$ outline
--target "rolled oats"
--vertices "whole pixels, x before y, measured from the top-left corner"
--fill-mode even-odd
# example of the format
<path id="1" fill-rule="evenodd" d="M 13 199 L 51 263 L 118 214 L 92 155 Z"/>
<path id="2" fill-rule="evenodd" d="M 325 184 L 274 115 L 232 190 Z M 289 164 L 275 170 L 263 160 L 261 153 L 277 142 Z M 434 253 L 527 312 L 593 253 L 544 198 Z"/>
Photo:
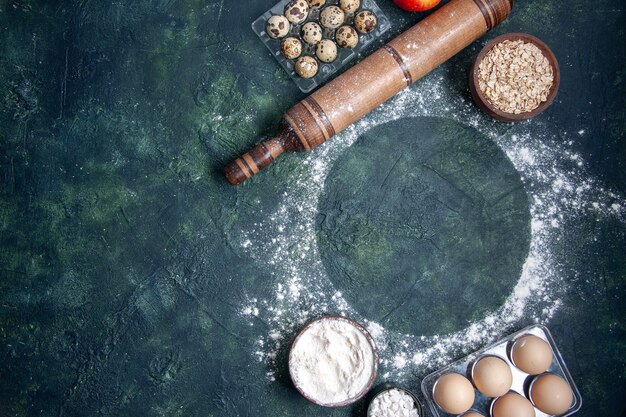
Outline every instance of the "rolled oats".
<path id="1" fill-rule="evenodd" d="M 519 114 L 535 110 L 541 103 L 546 101 L 554 81 L 553 69 L 548 60 L 536 45 L 519 40 L 515 41 L 506 40 L 495 45 L 484 57 L 481 61 L 478 68 L 478 86 L 489 102 L 504 113 Z"/>

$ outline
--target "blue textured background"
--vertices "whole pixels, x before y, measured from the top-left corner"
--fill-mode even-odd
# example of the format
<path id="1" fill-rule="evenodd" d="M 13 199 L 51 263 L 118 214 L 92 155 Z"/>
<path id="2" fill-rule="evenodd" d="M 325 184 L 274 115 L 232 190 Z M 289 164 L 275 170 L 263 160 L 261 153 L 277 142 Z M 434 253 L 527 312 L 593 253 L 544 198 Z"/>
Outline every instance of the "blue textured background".
<path id="1" fill-rule="evenodd" d="M 0 416 L 227 416 L 362 415 L 363 404 L 332 412 L 307 404 L 283 377 L 272 383 L 265 378 L 266 368 L 250 356 L 249 347 L 264 329 L 242 326 L 238 314 L 245 291 L 267 296 L 269 275 L 231 244 L 230 232 L 248 226 L 256 204 L 272 207 L 273 196 L 289 185 L 289 171 L 302 156 L 287 156 L 262 176 L 237 189 L 228 187 L 219 174 L 225 163 L 273 130 L 282 113 L 303 96 L 250 30 L 249 24 L 272 5 L 269 1 L 149 0 L 103 2 L 94 0 L 57 1 L 0 0 Z M 588 129 L 572 146 L 588 162 L 590 173 L 609 187 L 626 193 L 626 11 L 621 0 L 520 0 L 508 21 L 443 67 L 466 69 L 486 39 L 507 31 L 525 31 L 540 37 L 553 48 L 563 67 L 559 100 L 541 118 L 562 130 Z M 580 416 L 621 415 L 626 411 L 626 234 L 620 221 L 597 223 L 587 218 L 573 226 L 575 239 L 561 244 L 559 253 L 577 273 L 569 276 L 571 287 L 558 314 L 549 323 L 586 402 Z M 391 32 L 398 33 L 423 16 L 403 13 L 386 0 L 378 1 L 396 25 Z M 324 197 L 325 211 L 337 207 L 333 199 L 349 188 L 350 164 L 335 171 L 337 196 Z M 351 236 L 337 236 L 331 225 L 319 223 L 329 270 L 338 264 L 326 245 Z M 434 332 L 452 327 L 460 314 L 452 308 L 439 313 L 451 318 L 439 328 L 424 316 L 422 324 Z M 347 246 L 337 252 L 358 267 L 359 251 Z M 513 253 L 528 244 L 523 233 L 512 243 Z M 466 73 L 462 69 L 455 81 L 466 92 Z M 399 207 L 387 220 L 400 223 L 404 214 Z M 455 132 L 457 124 L 443 122 L 440 132 Z M 512 284 L 504 282 L 493 303 L 505 295 Z M 526 204 L 523 199 L 511 204 L 509 215 Z M 400 318 L 390 324 L 404 330 L 408 324 Z M 411 125 L 394 124 L 399 136 Z"/>

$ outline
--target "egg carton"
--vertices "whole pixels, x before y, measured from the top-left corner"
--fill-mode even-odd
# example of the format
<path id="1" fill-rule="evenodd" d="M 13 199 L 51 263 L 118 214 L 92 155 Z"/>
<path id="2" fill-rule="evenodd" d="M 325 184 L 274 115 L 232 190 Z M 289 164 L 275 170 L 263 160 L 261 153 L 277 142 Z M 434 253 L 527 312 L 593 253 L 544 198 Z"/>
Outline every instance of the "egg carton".
<path id="1" fill-rule="evenodd" d="M 469 355 L 425 377 L 422 382 L 421 388 L 427 404 L 434 417 L 456 417 L 456 415 L 447 413 L 440 409 L 433 398 L 433 389 L 436 382 L 442 375 L 453 372 L 466 376 L 472 382 L 471 369 L 475 362 L 483 356 L 488 355 L 498 356 L 508 364 L 512 372 L 513 380 L 511 390 L 527 398 L 530 385 L 535 376 L 527 374 L 515 366 L 511 358 L 511 349 L 513 344 L 519 337 L 530 334 L 537 336 L 549 343 L 553 353 L 553 359 L 551 367 L 547 371 L 560 376 L 568 383 L 573 393 L 574 400 L 571 409 L 558 417 L 567 417 L 579 411 L 582 405 L 582 398 L 560 353 L 552 336 L 547 328 L 541 325 L 534 325 L 519 331 L 491 345 Z M 478 412 L 486 416 L 491 416 L 491 408 L 495 399 L 484 395 L 475 388 L 475 400 L 470 410 Z M 551 415 L 544 413 L 535 407 L 536 417 L 552 417 Z"/>
<path id="2" fill-rule="evenodd" d="M 326 82 L 332 76 L 356 57 L 361 56 L 364 49 L 390 29 L 391 23 L 374 0 L 361 0 L 361 6 L 357 12 L 346 16 L 345 25 L 353 25 L 354 16 L 358 11 L 367 10 L 371 11 L 376 15 L 378 24 L 376 28 L 368 34 L 359 34 L 359 43 L 355 48 L 345 49 L 337 46 L 338 52 L 337 59 L 331 63 L 325 63 L 318 60 L 315 56 L 315 46 L 306 44 L 302 39 L 300 32 L 303 25 L 309 22 L 319 23 L 320 8 L 311 9 L 306 20 L 300 24 L 296 25 L 292 24 L 289 32 L 286 37 L 295 37 L 301 40 L 303 44 L 302 56 L 306 55 L 311 56 L 318 62 L 319 68 L 317 75 L 309 79 L 302 78 L 294 71 L 295 60 L 286 59 L 281 53 L 280 48 L 281 39 L 271 39 L 266 32 L 266 22 L 272 15 L 283 15 L 285 5 L 291 0 L 282 0 L 275 5 L 252 23 L 252 29 L 271 52 L 276 59 L 289 75 L 302 92 L 307 93 Z M 334 40 L 336 30 L 323 28 L 323 38 Z M 326 1 L 325 7 L 329 5 L 338 5 L 338 1 Z"/>

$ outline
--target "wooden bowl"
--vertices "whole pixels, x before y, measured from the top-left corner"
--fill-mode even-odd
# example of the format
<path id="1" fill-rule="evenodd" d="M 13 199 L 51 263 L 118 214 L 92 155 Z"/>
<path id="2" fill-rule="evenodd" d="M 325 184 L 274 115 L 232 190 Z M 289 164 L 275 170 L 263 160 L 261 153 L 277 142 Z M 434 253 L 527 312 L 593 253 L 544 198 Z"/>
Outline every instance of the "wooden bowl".
<path id="1" fill-rule="evenodd" d="M 508 122 L 513 122 L 525 120 L 533 117 L 539 114 L 549 107 L 556 97 L 560 83 L 560 72 L 558 62 L 554 54 L 546 44 L 537 38 L 531 35 L 522 33 L 509 33 L 497 37 L 487 43 L 478 55 L 470 71 L 470 88 L 474 101 L 483 111 L 497 120 Z M 485 55 L 497 44 L 506 40 L 513 41 L 521 40 L 527 43 L 531 43 L 538 47 L 549 62 L 552 67 L 554 80 L 550 90 L 546 101 L 541 103 L 537 108 L 530 112 L 515 114 L 504 112 L 500 110 L 490 103 L 479 87 L 478 78 L 478 68 Z"/>
<path id="2" fill-rule="evenodd" d="M 289 355 L 289 371 L 290 377 L 295 387 L 302 396 L 309 401 L 319 406 L 331 408 L 337 408 L 346 406 L 352 404 L 361 399 L 370 391 L 377 377 L 379 362 L 379 354 L 372 336 L 364 327 L 357 322 L 347 317 L 336 315 L 329 315 L 320 317 L 309 322 L 298 331 L 291 345 Z M 357 396 L 338 403 L 326 404 L 321 403 L 313 398 L 309 397 L 298 385 L 292 372 L 292 355 L 293 349 L 302 334 L 313 324 L 322 320 L 339 320 L 347 322 L 353 326 L 365 336 L 371 346 L 374 357 L 374 363 L 371 376 L 367 384 Z"/>

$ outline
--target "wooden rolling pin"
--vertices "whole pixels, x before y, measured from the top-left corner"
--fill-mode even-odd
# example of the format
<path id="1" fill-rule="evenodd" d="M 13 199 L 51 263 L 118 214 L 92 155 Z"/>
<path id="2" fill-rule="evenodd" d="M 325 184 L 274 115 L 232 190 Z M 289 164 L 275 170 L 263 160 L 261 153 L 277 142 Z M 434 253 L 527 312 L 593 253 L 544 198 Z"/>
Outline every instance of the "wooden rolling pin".
<path id="1" fill-rule="evenodd" d="M 308 151 L 318 146 L 453 56 L 507 18 L 514 4 L 514 0 L 452 0 L 435 12 L 314 93 L 291 108 L 281 119 L 278 133 L 275 137 L 259 144 L 248 152 L 225 167 L 225 177 L 231 185 L 237 185 L 256 174 L 271 163 L 285 151 Z"/>

